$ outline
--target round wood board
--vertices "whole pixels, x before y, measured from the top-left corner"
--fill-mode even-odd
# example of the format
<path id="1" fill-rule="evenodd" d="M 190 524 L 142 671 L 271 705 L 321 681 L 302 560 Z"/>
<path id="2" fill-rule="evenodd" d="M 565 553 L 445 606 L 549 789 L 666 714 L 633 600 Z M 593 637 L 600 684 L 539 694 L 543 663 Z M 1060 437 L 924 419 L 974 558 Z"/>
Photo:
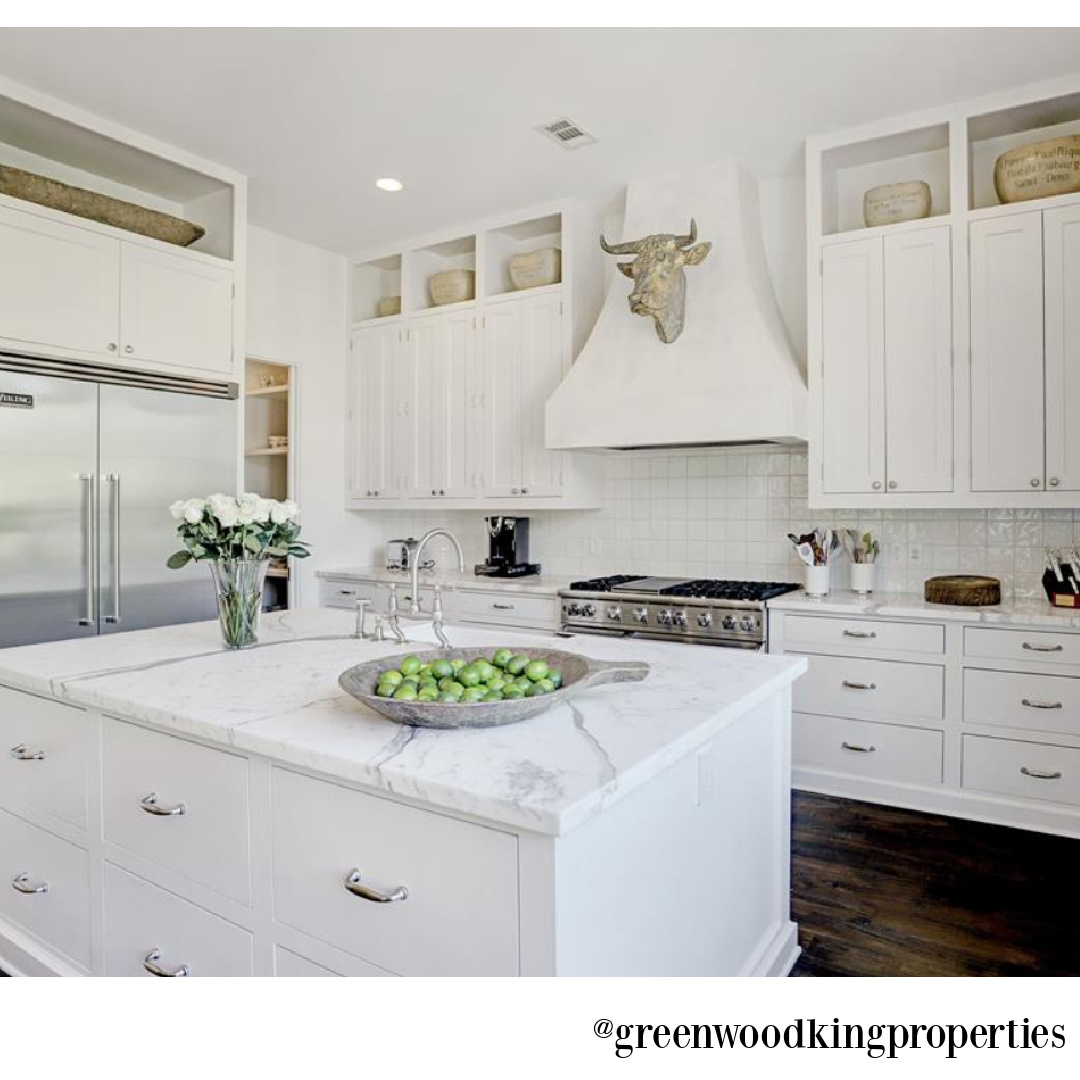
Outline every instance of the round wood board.
<path id="1" fill-rule="evenodd" d="M 924 599 L 931 603 L 961 606 L 993 606 L 1001 603 L 1001 590 L 1000 581 L 993 577 L 977 575 L 945 575 L 927 579 L 924 584 Z"/>

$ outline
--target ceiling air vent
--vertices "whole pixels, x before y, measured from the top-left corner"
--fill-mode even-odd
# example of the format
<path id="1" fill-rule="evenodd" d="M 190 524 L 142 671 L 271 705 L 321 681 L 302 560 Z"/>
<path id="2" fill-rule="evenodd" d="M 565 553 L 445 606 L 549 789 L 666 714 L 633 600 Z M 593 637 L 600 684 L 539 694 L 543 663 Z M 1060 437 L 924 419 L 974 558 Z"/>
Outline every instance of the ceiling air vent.
<path id="1" fill-rule="evenodd" d="M 573 150 L 589 145 L 595 144 L 598 140 L 573 121 L 567 118 L 561 118 L 541 126 L 539 130 L 555 142 L 566 149 Z"/>

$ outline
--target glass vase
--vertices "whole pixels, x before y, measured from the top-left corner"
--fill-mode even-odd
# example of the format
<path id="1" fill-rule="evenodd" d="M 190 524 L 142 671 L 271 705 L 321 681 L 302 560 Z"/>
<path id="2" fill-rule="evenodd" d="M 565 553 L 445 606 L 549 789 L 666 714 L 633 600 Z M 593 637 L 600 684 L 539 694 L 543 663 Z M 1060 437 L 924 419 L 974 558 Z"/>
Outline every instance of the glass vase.
<path id="1" fill-rule="evenodd" d="M 225 645 L 230 648 L 244 648 L 257 643 L 264 582 L 269 563 L 269 559 L 226 559 L 209 563 L 216 591 L 220 626 Z"/>

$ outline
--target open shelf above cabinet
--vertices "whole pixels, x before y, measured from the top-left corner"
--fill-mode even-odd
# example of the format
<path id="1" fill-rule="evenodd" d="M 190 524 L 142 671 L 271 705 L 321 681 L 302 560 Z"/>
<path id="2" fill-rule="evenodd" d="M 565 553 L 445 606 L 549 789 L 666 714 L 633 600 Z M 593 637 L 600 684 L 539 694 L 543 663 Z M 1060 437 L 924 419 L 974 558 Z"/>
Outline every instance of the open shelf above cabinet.
<path id="1" fill-rule="evenodd" d="M 519 290 L 514 284 L 510 275 L 510 265 L 512 257 L 546 249 L 555 249 L 561 253 L 563 248 L 562 214 L 557 213 L 517 222 L 487 230 L 485 234 L 485 255 L 484 296 L 493 297 L 531 290 Z M 547 285 L 556 284 L 548 281 Z"/>
<path id="2" fill-rule="evenodd" d="M 353 268 L 352 293 L 352 322 L 359 322 L 388 316 L 379 315 L 379 301 L 390 301 L 397 297 L 399 312 L 403 293 L 402 254 L 396 254 L 355 264 Z"/>
<path id="3" fill-rule="evenodd" d="M 409 313 L 437 310 L 450 304 L 436 304 L 432 296 L 432 278 L 437 274 L 452 271 L 464 271 L 472 276 L 471 286 L 467 286 L 469 294 L 451 303 L 468 303 L 476 297 L 477 239 L 475 235 L 468 235 L 415 249 L 407 254 L 408 271 L 405 278 L 405 292 L 403 296 L 403 310 Z"/>

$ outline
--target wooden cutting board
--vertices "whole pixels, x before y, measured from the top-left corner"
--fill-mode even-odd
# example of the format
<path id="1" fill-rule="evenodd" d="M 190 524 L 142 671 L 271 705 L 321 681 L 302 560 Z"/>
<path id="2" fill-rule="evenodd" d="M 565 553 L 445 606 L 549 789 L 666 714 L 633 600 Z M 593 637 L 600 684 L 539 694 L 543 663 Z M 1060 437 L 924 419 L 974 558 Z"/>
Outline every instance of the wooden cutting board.
<path id="1" fill-rule="evenodd" d="M 993 606 L 1001 603 L 1001 590 L 1000 581 L 993 577 L 977 575 L 945 575 L 927 579 L 924 584 L 924 597 L 927 602 L 960 606 Z"/>

